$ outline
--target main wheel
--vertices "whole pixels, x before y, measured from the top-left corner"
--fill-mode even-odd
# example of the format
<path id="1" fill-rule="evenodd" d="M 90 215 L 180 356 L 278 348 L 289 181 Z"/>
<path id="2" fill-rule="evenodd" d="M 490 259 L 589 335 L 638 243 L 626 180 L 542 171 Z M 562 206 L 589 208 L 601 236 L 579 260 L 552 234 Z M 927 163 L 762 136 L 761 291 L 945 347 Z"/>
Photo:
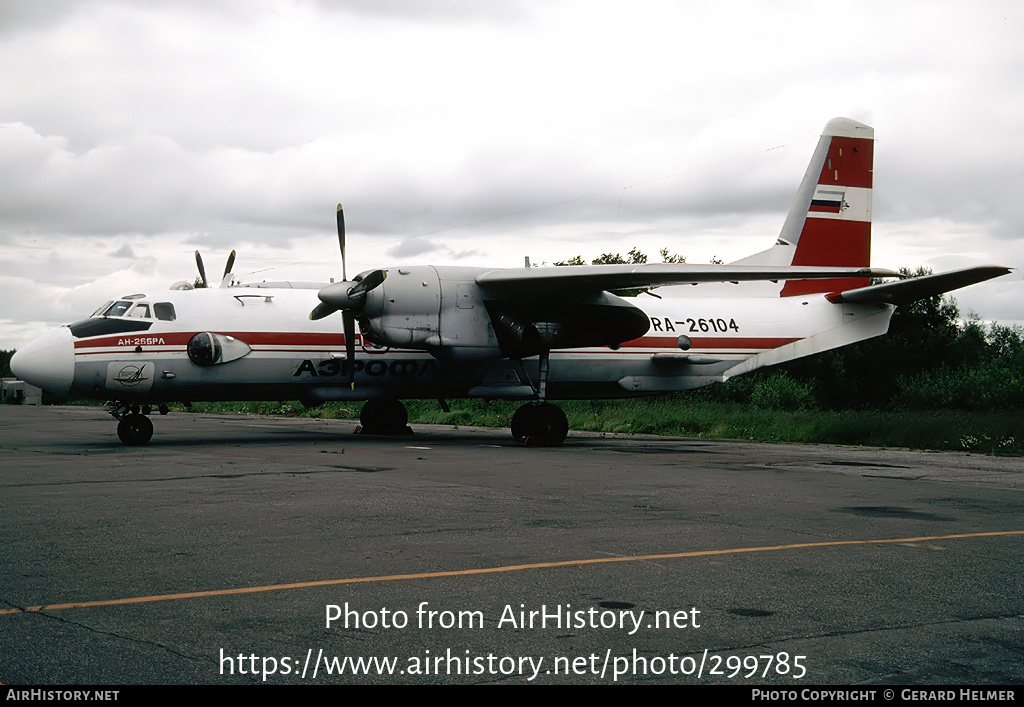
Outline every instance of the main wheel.
<path id="1" fill-rule="evenodd" d="M 360 413 L 360 422 L 366 432 L 392 434 L 405 431 L 408 420 L 407 410 L 402 402 L 396 399 L 371 399 L 365 403 Z"/>
<path id="2" fill-rule="evenodd" d="M 561 445 L 567 436 L 568 424 L 565 414 L 558 406 L 546 402 L 544 403 L 532 403 L 521 406 L 514 415 L 511 422 L 511 428 L 512 434 L 517 443 L 524 446 L 535 446 L 548 447 Z"/>
<path id="3" fill-rule="evenodd" d="M 130 446 L 141 446 L 147 444 L 150 440 L 153 434 L 154 429 L 151 420 L 143 414 L 134 413 L 126 416 L 119 421 L 117 428 L 117 432 L 118 436 L 123 443 Z"/>

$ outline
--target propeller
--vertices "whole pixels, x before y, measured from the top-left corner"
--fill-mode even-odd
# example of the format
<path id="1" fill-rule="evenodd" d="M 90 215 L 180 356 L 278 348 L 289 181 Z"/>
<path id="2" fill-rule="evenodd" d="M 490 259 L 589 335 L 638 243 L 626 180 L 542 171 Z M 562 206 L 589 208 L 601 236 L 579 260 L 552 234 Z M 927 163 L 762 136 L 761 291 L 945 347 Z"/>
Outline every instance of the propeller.
<path id="1" fill-rule="evenodd" d="M 199 273 L 199 278 L 196 287 L 201 288 L 208 288 L 209 285 L 205 268 L 204 263 L 199 250 L 195 250 L 195 255 L 196 263 Z M 236 256 L 236 251 L 232 250 L 227 259 L 220 287 L 230 284 L 228 278 L 231 273 Z"/>
<path id="2" fill-rule="evenodd" d="M 347 281 L 345 250 L 345 223 L 342 205 L 338 204 L 336 218 L 344 281 L 330 284 L 319 291 L 318 296 L 321 301 L 309 314 L 310 320 L 318 320 L 324 318 L 337 311 L 341 311 L 343 321 L 350 385 L 354 390 L 355 376 L 355 333 L 356 317 L 363 312 L 366 302 L 366 294 L 379 286 L 386 277 L 386 271 L 381 269 L 370 271 L 353 281 Z"/>

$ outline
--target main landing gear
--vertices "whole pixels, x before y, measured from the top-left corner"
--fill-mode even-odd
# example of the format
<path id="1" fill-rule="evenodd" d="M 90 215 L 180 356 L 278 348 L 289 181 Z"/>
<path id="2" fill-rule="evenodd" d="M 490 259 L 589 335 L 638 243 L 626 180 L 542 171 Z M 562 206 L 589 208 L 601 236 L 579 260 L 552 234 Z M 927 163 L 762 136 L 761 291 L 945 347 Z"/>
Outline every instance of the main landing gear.
<path id="1" fill-rule="evenodd" d="M 565 414 L 559 407 L 546 401 L 546 390 L 550 367 L 548 351 L 542 351 L 539 356 L 539 380 L 536 389 L 538 400 L 521 406 L 514 415 L 511 422 L 511 432 L 516 442 L 523 446 L 551 447 L 561 445 L 567 436 L 568 424 Z"/>
<path id="2" fill-rule="evenodd" d="M 360 426 L 355 432 L 365 434 L 394 435 L 412 435 L 412 430 L 407 426 L 408 418 L 407 411 L 403 403 L 396 399 L 381 398 L 367 400 L 360 413 Z"/>
<path id="3" fill-rule="evenodd" d="M 113 402 L 109 402 L 107 406 L 108 412 L 118 420 L 117 433 L 121 442 L 129 446 L 142 446 L 148 443 L 152 437 L 154 429 L 152 421 L 148 417 L 152 410 L 151 406 Z M 166 405 L 161 404 L 158 409 L 161 415 L 165 415 L 169 412 Z"/>
<path id="4" fill-rule="evenodd" d="M 565 414 L 558 406 L 547 402 L 533 402 L 521 406 L 514 415 L 511 422 L 511 432 L 516 442 L 523 446 L 529 446 L 548 447 L 561 445 L 567 436 L 568 424 Z"/>

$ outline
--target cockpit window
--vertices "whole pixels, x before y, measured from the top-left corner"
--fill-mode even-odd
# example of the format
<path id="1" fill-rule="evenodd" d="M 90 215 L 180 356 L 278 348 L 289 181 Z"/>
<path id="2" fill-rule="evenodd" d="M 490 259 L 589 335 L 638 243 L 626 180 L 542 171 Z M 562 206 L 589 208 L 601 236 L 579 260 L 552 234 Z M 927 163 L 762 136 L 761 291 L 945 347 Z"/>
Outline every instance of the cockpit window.
<path id="1" fill-rule="evenodd" d="M 127 298 L 122 300 L 108 302 L 94 312 L 91 317 L 106 317 L 110 318 L 127 317 L 142 319 L 150 319 L 154 317 L 163 320 L 172 321 L 176 318 L 173 303 L 157 303 L 153 305 L 146 302 L 132 302 Z"/>
<path id="2" fill-rule="evenodd" d="M 146 295 L 127 295 L 119 300 L 107 302 L 93 312 L 89 319 L 71 325 L 73 334 L 77 337 L 90 336 L 107 333 L 148 329 L 152 324 L 153 318 L 165 321 L 174 321 L 176 317 L 175 306 L 170 302 L 149 303 L 136 301 Z"/>
<path id="3" fill-rule="evenodd" d="M 176 317 L 175 310 L 173 304 L 168 302 L 163 302 L 153 304 L 153 310 L 156 317 L 158 319 L 166 321 L 174 321 Z"/>
<path id="4" fill-rule="evenodd" d="M 132 309 L 129 316 L 136 318 L 143 318 L 147 319 L 150 318 L 150 305 L 147 303 L 138 303 Z"/>
<path id="5" fill-rule="evenodd" d="M 124 300 L 113 302 L 113 304 L 101 315 L 108 317 L 118 317 L 123 316 L 132 305 L 134 303 Z"/>

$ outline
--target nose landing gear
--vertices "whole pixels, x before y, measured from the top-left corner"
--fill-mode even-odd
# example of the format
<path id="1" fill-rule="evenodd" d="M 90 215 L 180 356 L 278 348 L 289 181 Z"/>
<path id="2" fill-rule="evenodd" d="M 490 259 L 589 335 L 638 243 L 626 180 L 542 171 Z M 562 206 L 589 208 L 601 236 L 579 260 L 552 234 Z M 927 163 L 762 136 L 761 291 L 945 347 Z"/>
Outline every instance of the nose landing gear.
<path id="1" fill-rule="evenodd" d="M 125 444 L 131 446 L 141 446 L 147 444 L 152 437 L 154 428 L 151 420 L 144 415 L 135 413 L 124 416 L 119 422 L 117 428 L 117 433 L 120 440 Z"/>
<path id="2" fill-rule="evenodd" d="M 107 410 L 114 418 L 118 420 L 117 433 L 121 442 L 129 446 L 142 446 L 148 443 L 152 437 L 154 429 L 153 424 L 148 416 L 152 410 L 150 405 L 140 406 L 136 404 L 130 404 L 113 401 L 107 404 Z M 166 415 L 168 411 L 167 405 L 161 404 L 158 409 L 161 415 Z"/>

